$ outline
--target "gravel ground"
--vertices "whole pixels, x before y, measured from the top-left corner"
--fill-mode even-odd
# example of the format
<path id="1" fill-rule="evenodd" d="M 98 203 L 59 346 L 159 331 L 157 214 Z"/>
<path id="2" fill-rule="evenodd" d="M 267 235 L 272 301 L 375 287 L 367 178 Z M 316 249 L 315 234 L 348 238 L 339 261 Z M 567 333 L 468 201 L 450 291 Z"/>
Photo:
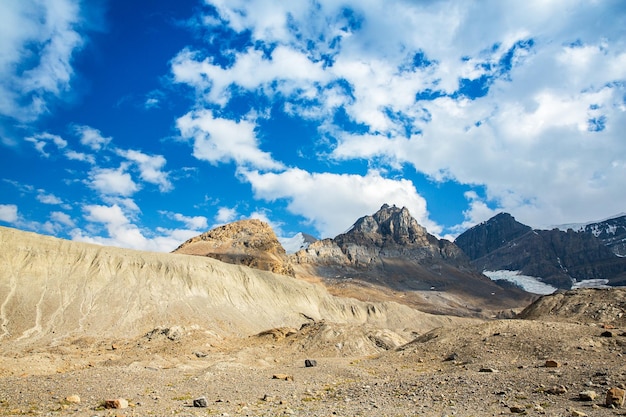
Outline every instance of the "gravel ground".
<path id="1" fill-rule="evenodd" d="M 176 340 L 161 338 L 97 343 L 44 351 L 1 358 L 3 376 L 0 380 L 0 415 L 141 416 L 145 415 L 220 416 L 453 416 L 538 415 L 555 416 L 607 416 L 626 415 L 626 408 L 607 408 L 604 403 L 607 389 L 626 386 L 626 332 L 622 329 L 611 329 L 611 338 L 600 325 L 543 322 L 528 320 L 498 320 L 460 327 L 436 329 L 401 347 L 363 355 L 343 355 L 341 345 L 359 334 L 359 326 L 347 328 L 332 324 L 291 332 L 277 332 L 284 336 L 273 338 L 265 336 L 220 341 L 204 339 L 196 334 L 187 334 Z M 106 399 L 123 398 L 129 402 L 128 409 L 107 409 L 102 406 Z M 594 390 L 599 396 L 591 401 L 580 401 L 579 392 Z M 327 338 L 327 346 L 321 346 L 316 334 L 337 334 L 337 339 Z M 206 397 L 208 407 L 193 407 L 193 399 Z M 80 396 L 80 404 L 65 400 L 72 395 Z M 306 358 L 316 360 L 317 366 L 305 367 Z M 547 359 L 558 362 L 558 367 L 545 367 Z"/>

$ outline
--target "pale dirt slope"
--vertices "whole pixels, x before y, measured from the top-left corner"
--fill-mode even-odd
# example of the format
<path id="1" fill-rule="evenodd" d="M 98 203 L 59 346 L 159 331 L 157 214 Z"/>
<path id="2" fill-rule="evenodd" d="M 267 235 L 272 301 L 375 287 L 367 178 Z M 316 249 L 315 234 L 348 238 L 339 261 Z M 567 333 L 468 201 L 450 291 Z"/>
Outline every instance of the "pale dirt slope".
<path id="1" fill-rule="evenodd" d="M 223 263 L 213 259 L 182 255 L 140 252 L 68 241 L 0 227 L 0 340 L 3 346 L 54 345 L 77 337 L 112 338 L 130 338 L 142 335 L 156 327 L 182 326 L 188 329 L 202 330 L 217 336 L 247 336 L 273 327 L 288 326 L 298 327 L 311 320 L 326 320 L 339 323 L 368 323 L 392 329 L 422 332 L 453 321 L 448 317 L 428 315 L 392 302 L 368 303 L 331 296 L 322 286 L 267 272 Z"/>

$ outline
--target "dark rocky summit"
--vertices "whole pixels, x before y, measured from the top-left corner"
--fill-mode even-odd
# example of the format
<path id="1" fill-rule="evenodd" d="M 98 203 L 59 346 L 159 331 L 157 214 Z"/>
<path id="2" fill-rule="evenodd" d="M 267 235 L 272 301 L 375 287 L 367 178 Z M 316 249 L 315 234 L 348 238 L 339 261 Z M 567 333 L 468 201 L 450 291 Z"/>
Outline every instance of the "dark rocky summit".
<path id="1" fill-rule="evenodd" d="M 500 213 L 488 221 L 470 229 L 458 236 L 455 242 L 469 257 L 472 260 L 478 259 L 488 254 L 501 247 L 506 243 L 514 240 L 524 235 L 532 230 L 530 227 L 516 221 L 514 217 L 507 213 Z"/>
<path id="2" fill-rule="evenodd" d="M 479 270 L 499 270 L 520 271 L 522 274 L 535 277 L 546 283 L 561 289 L 571 289 L 573 282 L 593 279 L 608 280 L 609 285 L 623 285 L 626 281 L 626 258 L 617 257 L 613 251 L 591 233 L 577 232 L 570 229 L 566 232 L 557 229 L 549 230 L 535 230 L 518 222 L 509 214 L 501 213 L 491 219 L 472 228 L 460 235 L 455 242 L 470 258 L 473 265 Z"/>

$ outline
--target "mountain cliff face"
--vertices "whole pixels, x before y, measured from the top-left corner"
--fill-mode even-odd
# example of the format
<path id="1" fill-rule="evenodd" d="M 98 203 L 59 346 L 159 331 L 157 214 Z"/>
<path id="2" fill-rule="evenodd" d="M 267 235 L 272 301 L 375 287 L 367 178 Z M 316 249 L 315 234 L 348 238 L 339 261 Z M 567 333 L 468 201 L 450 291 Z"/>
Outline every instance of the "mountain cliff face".
<path id="1" fill-rule="evenodd" d="M 507 213 L 500 213 L 488 221 L 470 229 L 458 236 L 455 242 L 472 260 L 478 259 L 501 247 L 505 242 L 509 242 L 524 235 L 532 230 L 530 227 L 516 221 L 514 217 Z"/>
<path id="2" fill-rule="evenodd" d="M 557 229 L 549 230 L 533 230 L 529 227 L 518 222 L 510 215 L 502 213 L 485 222 L 470 229 L 458 237 L 454 242 L 470 257 L 472 264 L 480 270 L 501 270 L 520 271 L 522 274 L 539 278 L 543 282 L 562 289 L 570 289 L 574 281 L 593 279 L 605 279 L 612 285 L 622 285 L 626 277 L 626 259 L 617 257 L 611 250 L 592 234 L 576 232 L 570 229 L 566 232 Z"/>

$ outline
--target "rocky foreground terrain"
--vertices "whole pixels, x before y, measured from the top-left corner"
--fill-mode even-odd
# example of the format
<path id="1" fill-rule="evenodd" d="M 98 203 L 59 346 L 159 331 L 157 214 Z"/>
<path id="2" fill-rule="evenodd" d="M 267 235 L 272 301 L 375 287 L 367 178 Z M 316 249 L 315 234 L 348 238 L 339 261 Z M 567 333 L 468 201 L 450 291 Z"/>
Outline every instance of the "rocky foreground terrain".
<path id="1" fill-rule="evenodd" d="M 511 415 L 562 416 L 626 416 L 622 397 L 626 384 L 626 289 L 568 291 L 544 297 L 515 309 L 520 314 L 508 319 L 428 314 L 394 301 L 366 301 L 332 295 L 322 284 L 196 256 L 146 253 L 70 242 L 0 227 L 0 415 L 142 416 L 146 415 L 217 416 L 481 416 Z M 607 406 L 607 392 L 617 397 Z"/>

